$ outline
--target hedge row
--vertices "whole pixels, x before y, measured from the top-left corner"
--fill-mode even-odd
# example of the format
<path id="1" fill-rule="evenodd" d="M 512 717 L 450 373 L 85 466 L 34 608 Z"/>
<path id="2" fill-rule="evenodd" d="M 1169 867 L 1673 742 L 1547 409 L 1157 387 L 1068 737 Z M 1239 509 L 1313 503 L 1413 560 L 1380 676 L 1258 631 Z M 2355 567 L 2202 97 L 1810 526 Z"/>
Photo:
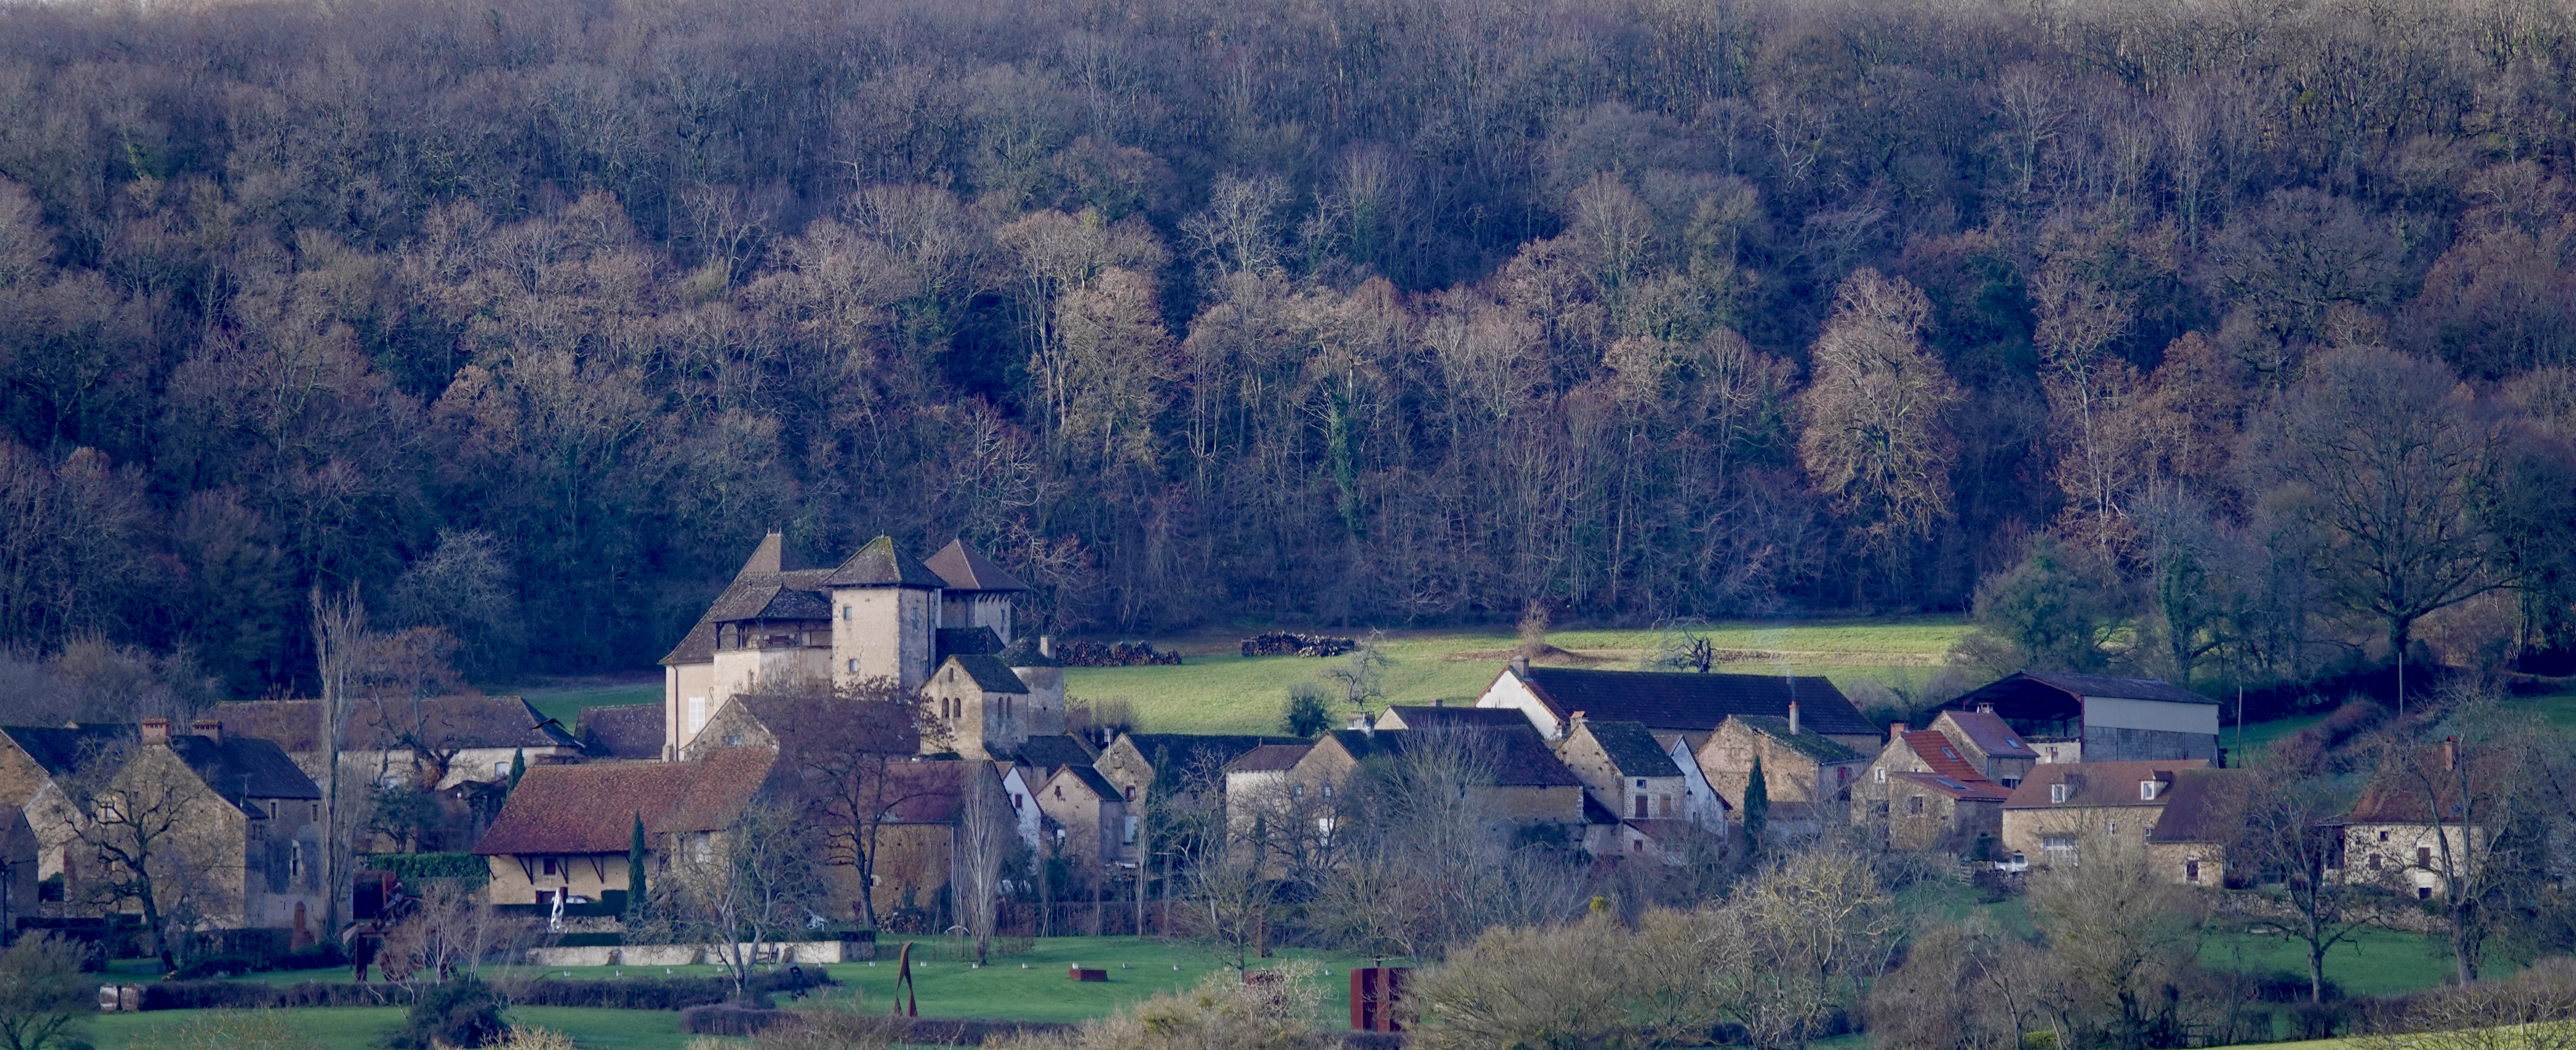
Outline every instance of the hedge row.
<path id="1" fill-rule="evenodd" d="M 382 984 L 304 982 L 285 986 L 226 980 L 173 980 L 142 984 L 141 1010 L 402 1005 L 411 1002 L 411 996 L 398 987 Z M 637 977 L 611 980 L 535 980 L 511 995 L 513 1005 L 611 1008 L 642 1010 L 678 1010 L 728 1001 L 734 993 L 730 980 L 719 977 Z M 810 971 L 755 973 L 747 988 L 751 994 L 761 996 L 836 983 L 818 968 Z"/>
<path id="2" fill-rule="evenodd" d="M 426 880 L 444 879 L 458 881 L 470 887 L 480 887 L 489 881 L 489 867 L 485 858 L 472 853 L 442 853 L 380 854 L 364 858 L 363 870 L 391 871 L 402 884 L 415 885 Z"/>

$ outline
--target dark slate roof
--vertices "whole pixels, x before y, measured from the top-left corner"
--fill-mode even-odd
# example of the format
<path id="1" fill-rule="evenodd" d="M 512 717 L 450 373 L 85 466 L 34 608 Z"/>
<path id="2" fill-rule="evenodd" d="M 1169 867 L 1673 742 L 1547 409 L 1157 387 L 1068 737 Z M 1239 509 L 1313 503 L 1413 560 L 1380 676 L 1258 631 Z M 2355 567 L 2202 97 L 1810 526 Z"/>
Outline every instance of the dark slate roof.
<path id="1" fill-rule="evenodd" d="M 2036 760 L 2039 756 L 2001 716 L 1991 711 L 1954 711 L 1944 711 L 1939 717 L 1947 717 L 1957 726 L 1973 745 L 1990 757 L 2028 759 Z"/>
<path id="2" fill-rule="evenodd" d="M 1458 725 L 1500 728 L 1531 725 L 1528 715 L 1521 710 L 1510 708 L 1480 708 L 1471 706 L 1391 705 L 1384 714 L 1394 715 L 1403 728 L 1412 729 Z"/>
<path id="3" fill-rule="evenodd" d="M 962 628 L 937 628 L 935 640 L 937 657 L 941 659 L 956 655 L 995 655 L 1004 652 L 1004 647 L 999 637 L 989 627 L 978 626 Z"/>
<path id="4" fill-rule="evenodd" d="M 1740 721 L 1749 729 L 1769 737 L 1823 764 L 1864 761 L 1869 757 L 1837 741 L 1823 735 L 1805 723 L 1803 710 L 1798 733 L 1790 734 L 1788 721 L 1785 717 L 1752 715 L 1729 715 L 1729 721 Z"/>
<path id="5" fill-rule="evenodd" d="M 419 700 L 351 701 L 342 746 L 344 750 L 387 750 L 403 746 L 402 737 L 416 730 L 431 748 L 541 749 L 577 746 L 575 732 L 545 718 L 518 696 L 445 696 Z M 314 700 L 222 702 L 202 717 L 222 723 L 227 737 L 234 734 L 272 740 L 291 754 L 321 751 L 321 704 Z"/>
<path id="6" fill-rule="evenodd" d="M 1801 706 L 1802 725 L 1827 734 L 1877 736 L 1880 730 L 1863 717 L 1829 680 L 1822 677 L 1697 673 L 1633 672 L 1532 667 L 1523 678 L 1560 719 L 1579 711 L 1596 720 L 1635 721 L 1657 730 L 1708 731 L 1731 714 L 1785 716 L 1791 701 Z"/>
<path id="7" fill-rule="evenodd" d="M 173 734 L 170 739 L 171 751 L 183 760 L 211 790 L 226 798 L 320 799 L 323 795 L 312 779 L 297 767 L 282 748 L 272 741 L 224 733 L 220 743 L 212 737 Z"/>
<path id="8" fill-rule="evenodd" d="M 1302 738 L 1277 736 L 1193 734 L 1146 734 L 1130 733 L 1121 737 L 1150 765 L 1155 765 L 1157 777 L 1189 775 L 1202 766 L 1217 770 L 1256 747 L 1270 743 L 1306 743 Z M 1163 770 L 1159 764 L 1167 761 L 1172 768 Z"/>
<path id="9" fill-rule="evenodd" d="M 2127 678 L 2066 672 L 2038 672 L 2024 671 L 1961 697 L 1960 706 L 1973 708 L 1972 698 L 1986 690 L 2020 679 L 2035 681 L 2071 694 L 2088 697 L 2149 700 L 2209 705 L 2216 705 L 2218 701 L 2161 680 L 2141 678 Z"/>
<path id="10" fill-rule="evenodd" d="M 530 767 L 474 850 L 479 855 L 582 854 L 626 853 L 634 822 L 640 816 L 649 834 L 714 831 L 729 825 L 751 801 L 770 772 L 776 754 L 764 748 L 732 748 L 716 751 L 700 761 Z"/>
<path id="11" fill-rule="evenodd" d="M 1066 765 L 1091 765 L 1096 759 L 1096 755 L 1087 744 L 1078 737 L 1068 734 L 1030 737 L 1007 756 L 1018 764 L 1026 765 L 1051 772 Z"/>
<path id="12" fill-rule="evenodd" d="M 1020 581 L 959 539 L 953 540 L 926 561 L 925 566 L 941 578 L 948 589 L 964 591 L 1008 592 L 1029 590 Z"/>
<path id="13" fill-rule="evenodd" d="M 2000 785 L 1982 778 L 1963 779 L 1936 773 L 1901 772 L 1892 774 L 1893 778 L 1921 785 L 1958 800 L 2000 802 L 2010 797 L 2010 792 Z"/>
<path id="14" fill-rule="evenodd" d="M 1936 775 L 1962 781 L 1985 781 L 1983 773 L 1968 762 L 1949 739 L 1939 732 L 1927 730 L 1916 730 L 1903 733 L 1903 739 L 1909 747 Z"/>
<path id="15" fill-rule="evenodd" d="M 137 727 L 125 724 L 90 724 L 71 727 L 42 727 L 16 726 L 0 727 L 0 734 L 4 734 L 51 776 L 62 776 L 76 772 L 87 762 L 117 752 L 138 737 Z"/>
<path id="16" fill-rule="evenodd" d="M 2169 784 L 2181 771 L 2208 768 L 2206 759 L 2095 762 L 2068 764 L 2039 763 L 2012 793 L 2004 808 L 2012 809 L 2044 809 L 2062 806 L 2085 807 L 2161 807 L 2167 800 L 2160 790 L 2157 800 L 2140 799 L 2140 782 L 2157 779 Z M 2066 802 L 2052 803 L 2050 787 L 2061 782 L 2071 786 Z"/>
<path id="17" fill-rule="evenodd" d="M 1638 832 L 1646 838 L 1670 842 L 1685 839 L 1704 830 L 1701 826 L 1689 820 L 1670 818 L 1657 818 L 1639 819 L 1632 818 L 1620 820 L 1621 824 Z"/>
<path id="18" fill-rule="evenodd" d="M 1041 651 L 1038 640 L 1030 636 L 1022 636 L 996 655 L 1010 667 L 1064 667 L 1063 662 L 1049 654 Z"/>
<path id="19" fill-rule="evenodd" d="M 1311 751 L 1312 744 L 1264 744 L 1246 753 L 1225 767 L 1227 772 L 1279 772 L 1291 769 Z"/>
<path id="20" fill-rule="evenodd" d="M 1524 722 L 1518 726 L 1383 730 L 1336 730 L 1326 733 L 1356 760 L 1364 761 L 1375 755 L 1399 755 L 1429 734 L 1450 732 L 1471 733 L 1489 750 L 1495 787 L 1546 787 L 1581 786 L 1581 781 L 1557 756 L 1537 730 Z M 1679 775 L 1676 769 L 1663 775 Z"/>
<path id="21" fill-rule="evenodd" d="M 1672 777 L 1681 775 L 1681 770 L 1641 723 L 1588 721 L 1584 727 L 1608 757 L 1614 768 L 1625 777 Z"/>
<path id="22" fill-rule="evenodd" d="M 1588 824 L 1604 825 L 1621 823 L 1622 819 L 1598 801 L 1588 791 L 1583 793 L 1582 814 L 1584 822 Z"/>
<path id="23" fill-rule="evenodd" d="M 1081 785 L 1103 800 L 1124 801 L 1123 792 L 1090 765 L 1070 765 L 1059 770 L 1054 778 L 1050 778 L 1051 783 L 1058 778 L 1068 779 Z"/>
<path id="24" fill-rule="evenodd" d="M 937 589 L 946 587 L 946 581 L 919 562 L 900 552 L 890 537 L 880 535 L 861 548 L 821 581 L 825 587 L 904 587 Z"/>
<path id="25" fill-rule="evenodd" d="M 2234 840 L 2243 829 L 2244 810 L 2252 784 L 2252 772 L 2239 769 L 2198 769 L 2178 771 L 2167 795 L 2164 811 L 2157 819 L 2148 841 L 2159 843 L 2221 843 Z"/>
<path id="26" fill-rule="evenodd" d="M 1028 694 L 1027 686 L 1010 667 L 994 657 L 986 655 L 959 655 L 949 657 L 946 663 L 955 666 L 964 673 L 985 693 Z"/>
<path id="27" fill-rule="evenodd" d="M 724 617 L 717 622 L 748 620 L 830 620 L 833 614 L 829 598 L 820 592 L 779 585 L 760 588 L 769 592 L 768 598 L 755 610 L 739 615 Z"/>
<path id="28" fill-rule="evenodd" d="M 584 747 L 585 756 L 592 758 L 658 759 L 665 744 L 666 712 L 660 703 L 583 708 L 576 718 L 576 735 Z"/>

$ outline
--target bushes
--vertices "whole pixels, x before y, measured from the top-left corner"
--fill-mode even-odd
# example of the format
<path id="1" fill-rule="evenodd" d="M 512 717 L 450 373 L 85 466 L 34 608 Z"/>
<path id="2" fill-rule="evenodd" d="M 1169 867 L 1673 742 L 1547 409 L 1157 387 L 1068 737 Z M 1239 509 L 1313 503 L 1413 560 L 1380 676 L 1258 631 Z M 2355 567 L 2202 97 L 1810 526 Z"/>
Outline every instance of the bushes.
<path id="1" fill-rule="evenodd" d="M 510 1030 L 501 1017 L 502 999 L 480 978 L 468 975 L 423 989 L 401 1027 L 388 1037 L 387 1045 L 402 1050 L 429 1050 L 434 1047 L 480 1048 L 498 1043 L 507 1038 Z"/>
<path id="2" fill-rule="evenodd" d="M 982 1045 L 1024 1050 L 1319 1050 L 1335 1045 L 1335 1039 L 1311 1026 L 1321 1001 L 1312 965 L 1300 963 L 1269 972 L 1278 978 L 1250 984 L 1223 971 L 1210 975 L 1191 991 L 1158 995 L 1105 1018 L 1069 1030 L 1031 1031 L 987 1041 Z M 927 1035 L 917 1029 L 907 1038 Z"/>
<path id="3" fill-rule="evenodd" d="M 1271 632 L 1243 639 L 1240 644 L 1241 655 L 1247 658 L 1266 656 L 1291 655 L 1305 657 L 1331 657 L 1345 655 L 1357 648 L 1356 639 L 1285 632 Z"/>
<path id="4" fill-rule="evenodd" d="M 201 957 L 171 972 L 170 979 L 186 981 L 262 972 L 322 969 L 348 965 L 349 961 L 345 953 L 335 944 L 324 943 L 296 951 L 270 956 L 240 953 L 229 953 Z"/>
<path id="5" fill-rule="evenodd" d="M 374 854 L 366 859 L 367 869 L 386 871 L 395 875 L 398 881 L 414 886 L 425 880 L 444 879 L 460 882 L 470 888 L 479 888 L 489 881 L 489 864 L 483 857 L 469 853 Z"/>
<path id="6" fill-rule="evenodd" d="M 233 1009 L 237 1010 L 313 1006 L 378 1006 L 409 1001 L 410 996 L 399 988 L 383 985 L 307 982 L 286 986 L 219 980 L 170 980 L 141 985 L 141 1010 L 204 1009 Z"/>

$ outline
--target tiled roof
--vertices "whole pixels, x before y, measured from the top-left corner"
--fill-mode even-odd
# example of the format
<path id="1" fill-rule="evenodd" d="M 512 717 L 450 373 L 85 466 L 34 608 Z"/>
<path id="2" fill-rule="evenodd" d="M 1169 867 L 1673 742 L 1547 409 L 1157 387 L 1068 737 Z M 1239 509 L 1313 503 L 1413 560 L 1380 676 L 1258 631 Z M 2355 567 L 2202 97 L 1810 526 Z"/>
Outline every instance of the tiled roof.
<path id="1" fill-rule="evenodd" d="M 61 776 L 78 771 L 87 762 L 117 753 L 138 737 L 137 727 L 127 724 L 87 724 L 74 727 L 44 727 L 16 726 L 0 727 L 0 734 L 4 734 L 51 776 Z"/>
<path id="2" fill-rule="evenodd" d="M 445 696 L 419 700 L 359 700 L 350 702 L 342 745 L 344 750 L 385 750 L 403 747 L 402 736 L 417 730 L 428 746 L 438 749 L 537 749 L 575 746 L 575 732 L 547 720 L 518 696 Z M 273 740 L 291 754 L 321 751 L 321 701 L 312 700 L 223 702 L 203 717 L 222 722 L 227 733 Z"/>
<path id="3" fill-rule="evenodd" d="M 220 741 L 206 736 L 172 734 L 169 741 L 172 752 L 182 759 L 212 791 L 227 798 L 321 799 L 322 792 L 276 743 L 263 739 L 239 736 L 226 732 Z"/>
<path id="4" fill-rule="evenodd" d="M 1657 730 L 1708 731 L 1732 714 L 1786 716 L 1791 701 L 1801 706 L 1802 725 L 1825 734 L 1878 736 L 1879 731 L 1824 677 L 1695 673 L 1631 672 L 1532 667 L 1523 675 L 1534 691 L 1559 719 L 1582 711 L 1592 720 L 1635 721 Z"/>
<path id="5" fill-rule="evenodd" d="M 988 693 L 1025 694 L 1029 691 L 1026 685 L 1008 665 L 990 655 L 957 655 L 949 657 L 947 663 L 958 668 L 981 690 Z"/>
<path id="6" fill-rule="evenodd" d="M 2368 781 L 2346 820 L 2354 824 L 2430 824 L 2438 821 L 2450 823 L 2473 818 L 2462 805 L 2460 772 L 2447 766 L 2442 747 L 2419 748 L 2400 757 L 2397 766 L 2380 770 Z M 2495 786 L 2507 780 L 2509 755 L 2471 750 L 2466 762 L 2472 803 L 2497 794 Z"/>
<path id="7" fill-rule="evenodd" d="M 960 628 L 938 628 L 935 633 L 936 655 L 941 659 L 954 655 L 995 655 L 1005 651 L 1001 639 L 988 627 L 977 626 Z"/>
<path id="8" fill-rule="evenodd" d="M 1157 777 L 1175 777 L 1192 775 L 1202 769 L 1217 770 L 1254 748 L 1269 743 L 1307 743 L 1302 738 L 1277 736 L 1195 734 L 1147 734 L 1129 733 L 1121 737 L 1148 765 L 1155 766 Z"/>
<path id="9" fill-rule="evenodd" d="M 1021 582 L 960 539 L 953 540 L 923 564 L 944 581 L 947 589 L 963 591 L 1009 592 L 1029 590 Z"/>
<path id="10" fill-rule="evenodd" d="M 483 855 L 574 854 L 624 853 L 628 849 L 633 822 L 640 815 L 649 834 L 715 831 L 729 825 L 750 802 L 770 772 L 776 753 L 764 748 L 728 748 L 693 762 L 544 766 L 529 768 L 473 852 Z"/>
<path id="11" fill-rule="evenodd" d="M 660 662 L 666 665 L 711 661 L 716 641 L 716 624 L 723 619 L 740 619 L 764 607 L 774 594 L 773 587 L 810 591 L 821 590 L 823 580 L 834 570 L 787 567 L 782 535 L 773 532 L 767 535 L 693 627 Z"/>
<path id="12" fill-rule="evenodd" d="M 1115 785 L 1098 772 L 1095 767 L 1087 765 L 1070 765 L 1059 770 L 1049 782 L 1066 781 L 1080 785 L 1101 799 L 1123 801 L 1123 792 Z"/>
<path id="13" fill-rule="evenodd" d="M 1899 772 L 1890 775 L 1895 778 L 1925 786 L 1953 798 L 1965 800 L 2001 802 L 2010 796 L 2011 792 L 1998 784 L 1980 777 L 1964 779 L 1937 773 Z"/>
<path id="14" fill-rule="evenodd" d="M 1060 667 L 1065 666 L 1061 660 L 1041 651 L 1038 638 L 1023 635 L 996 655 L 1007 665 L 1015 668 L 1024 667 Z"/>
<path id="15" fill-rule="evenodd" d="M 1253 749 L 1226 766 L 1226 772 L 1279 772 L 1292 768 L 1308 754 L 1313 745 L 1299 744 L 1265 744 Z"/>
<path id="16" fill-rule="evenodd" d="M 1957 780 L 1985 780 L 1982 771 L 1969 764 L 1951 741 L 1944 734 L 1928 730 L 1914 730 L 1904 733 L 1903 737 L 1909 748 L 1937 775 Z"/>
<path id="17" fill-rule="evenodd" d="M 1505 728 L 1517 725 L 1531 725 L 1528 715 L 1521 710 L 1509 708 L 1480 708 L 1471 706 L 1445 705 L 1391 705 L 1379 719 L 1383 723 L 1391 716 L 1401 726 L 1387 726 L 1393 728 L 1417 729 L 1457 725 Z"/>
<path id="18" fill-rule="evenodd" d="M 1647 838 L 1668 841 L 1679 839 L 1705 830 L 1699 825 L 1686 819 L 1658 818 L 1637 819 L 1631 818 L 1620 821 L 1624 826 L 1635 830 Z"/>
<path id="19" fill-rule="evenodd" d="M 2141 798 L 2140 782 L 2155 780 L 2169 785 L 2181 771 L 2208 768 L 2206 759 L 2127 761 L 2035 765 L 2004 805 L 2008 809 L 2042 809 L 2063 806 L 2094 807 L 2158 807 L 2164 804 L 2163 788 L 2153 800 Z M 2052 802 L 2051 786 L 2062 783 L 2070 787 L 2065 802 Z"/>
<path id="20" fill-rule="evenodd" d="M 1097 756 L 1081 738 L 1068 734 L 1030 737 L 1008 756 L 1017 763 L 1050 772 L 1067 765 L 1091 765 Z"/>
<path id="21" fill-rule="evenodd" d="M 852 555 L 820 582 L 826 587 L 899 587 L 939 589 L 948 585 L 940 576 L 897 549 L 891 537 L 879 535 Z"/>
<path id="22" fill-rule="evenodd" d="M 1991 711 L 1953 711 L 1942 712 L 1938 718 L 1946 718 L 1959 728 L 1971 744 L 1990 757 L 2036 760 L 2039 756 L 2001 716 Z"/>
<path id="23" fill-rule="evenodd" d="M 1864 761 L 1869 757 L 1817 731 L 1802 721 L 1797 733 L 1790 734 L 1788 719 L 1784 717 L 1756 715 L 1733 715 L 1728 720 L 1743 723 L 1747 728 L 1771 738 L 1823 764 Z"/>
<path id="24" fill-rule="evenodd" d="M 584 756 L 592 758 L 651 759 L 660 757 L 665 743 L 666 712 L 660 703 L 582 708 L 576 720 L 576 735 L 584 747 Z"/>
<path id="25" fill-rule="evenodd" d="M 1326 733 L 1356 760 L 1364 761 L 1372 755 L 1399 755 L 1435 734 L 1459 734 L 1484 751 L 1492 766 L 1492 787 L 1551 787 L 1580 786 L 1581 782 L 1548 745 L 1544 737 L 1524 721 L 1521 725 L 1496 727 L 1472 726 L 1380 731 L 1336 730 Z M 1663 775 L 1679 775 L 1677 770 Z"/>
<path id="26" fill-rule="evenodd" d="M 1974 691 L 1953 702 L 1972 709 L 1977 694 L 2022 680 L 2034 681 L 2070 694 L 2084 697 L 2150 700 L 2170 702 L 2215 705 L 2218 701 L 2161 680 L 2060 672 L 2040 672 L 2024 671 Z"/>
<path id="27" fill-rule="evenodd" d="M 833 614 L 829 598 L 818 591 L 775 585 L 762 589 L 769 591 L 769 596 L 758 608 L 741 615 L 725 617 L 721 622 L 744 620 L 830 620 Z"/>
<path id="28" fill-rule="evenodd" d="M 2204 843 L 2232 841 L 2243 829 L 2243 817 L 2254 773 L 2239 769 L 2179 770 L 2166 794 L 2164 810 L 2155 823 L 2148 841 L 2160 843 Z"/>
<path id="29" fill-rule="evenodd" d="M 1680 769 L 1641 723 L 1589 721 L 1578 731 L 1588 733 L 1609 759 L 1615 770 L 1625 777 L 1672 777 L 1681 775 Z"/>

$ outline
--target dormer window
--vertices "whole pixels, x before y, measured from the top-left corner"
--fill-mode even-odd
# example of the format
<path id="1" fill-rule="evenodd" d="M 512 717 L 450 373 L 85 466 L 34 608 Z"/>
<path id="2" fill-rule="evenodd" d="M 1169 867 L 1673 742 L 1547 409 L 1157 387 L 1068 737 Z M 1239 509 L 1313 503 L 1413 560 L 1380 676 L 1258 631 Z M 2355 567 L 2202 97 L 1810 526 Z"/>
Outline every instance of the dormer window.
<path id="1" fill-rule="evenodd" d="M 2067 801 L 2068 795 L 2068 785 L 2060 783 L 2050 785 L 2050 798 L 2052 803 L 2063 803 Z"/>
<path id="2" fill-rule="evenodd" d="M 2140 781 L 2140 789 L 2139 793 L 2141 801 L 2150 801 L 2156 799 L 2159 788 L 2159 782 L 2152 780 Z"/>

